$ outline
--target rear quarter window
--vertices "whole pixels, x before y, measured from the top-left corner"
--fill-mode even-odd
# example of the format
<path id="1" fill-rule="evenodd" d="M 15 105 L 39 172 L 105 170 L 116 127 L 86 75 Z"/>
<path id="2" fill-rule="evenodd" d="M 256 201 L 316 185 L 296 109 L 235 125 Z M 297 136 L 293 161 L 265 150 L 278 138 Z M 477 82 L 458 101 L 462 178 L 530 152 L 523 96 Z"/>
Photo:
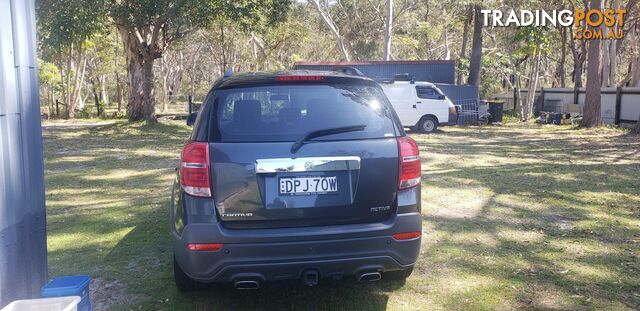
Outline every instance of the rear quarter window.
<path id="1" fill-rule="evenodd" d="M 284 84 L 215 90 L 212 121 L 214 140 L 222 142 L 262 142 L 295 141 L 311 131 L 348 126 L 367 125 L 363 131 L 336 134 L 317 138 L 314 140 L 341 140 L 395 137 L 397 133 L 394 124 L 394 114 L 380 87 L 368 85 L 333 84 Z"/>

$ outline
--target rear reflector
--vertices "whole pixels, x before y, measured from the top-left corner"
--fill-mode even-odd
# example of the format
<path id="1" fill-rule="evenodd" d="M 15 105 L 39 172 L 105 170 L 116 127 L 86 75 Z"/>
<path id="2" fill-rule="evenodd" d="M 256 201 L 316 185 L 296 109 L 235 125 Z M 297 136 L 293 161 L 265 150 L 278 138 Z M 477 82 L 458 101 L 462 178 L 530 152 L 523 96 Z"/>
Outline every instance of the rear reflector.
<path id="1" fill-rule="evenodd" d="M 211 197 L 211 189 L 209 157 L 209 149 L 207 143 L 197 142 L 193 142 L 186 145 L 183 150 L 180 166 L 180 183 L 185 192 L 193 196 L 204 197 Z"/>
<path id="2" fill-rule="evenodd" d="M 393 234 L 392 237 L 396 240 L 400 241 L 401 240 L 409 240 L 418 238 L 421 236 L 421 232 L 417 231 L 413 232 L 410 232 Z"/>
<path id="3" fill-rule="evenodd" d="M 399 189 L 405 189 L 417 186 L 420 182 L 421 176 L 421 166 L 418 147 L 416 142 L 409 136 L 405 136 L 401 137 L 398 137 L 399 159 Z"/>
<path id="4" fill-rule="evenodd" d="M 197 244 L 193 243 L 195 244 L 187 244 L 187 250 L 192 251 L 218 251 L 222 248 L 224 244 L 219 243 L 213 244 Z"/>
<path id="5" fill-rule="evenodd" d="M 276 81 L 286 82 L 305 81 L 323 81 L 325 77 L 321 76 L 298 76 L 292 75 L 294 76 L 276 76 Z"/>

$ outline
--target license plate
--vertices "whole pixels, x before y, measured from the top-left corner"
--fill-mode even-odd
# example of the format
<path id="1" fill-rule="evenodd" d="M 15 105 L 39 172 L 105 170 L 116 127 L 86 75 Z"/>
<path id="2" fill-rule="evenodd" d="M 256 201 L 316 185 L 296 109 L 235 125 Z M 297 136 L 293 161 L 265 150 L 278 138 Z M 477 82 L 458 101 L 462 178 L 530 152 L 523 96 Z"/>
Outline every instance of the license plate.
<path id="1" fill-rule="evenodd" d="M 298 177 L 280 178 L 279 183 L 279 193 L 285 195 L 297 195 L 320 194 L 327 194 L 337 192 L 337 179 L 336 175 L 331 177 Z"/>

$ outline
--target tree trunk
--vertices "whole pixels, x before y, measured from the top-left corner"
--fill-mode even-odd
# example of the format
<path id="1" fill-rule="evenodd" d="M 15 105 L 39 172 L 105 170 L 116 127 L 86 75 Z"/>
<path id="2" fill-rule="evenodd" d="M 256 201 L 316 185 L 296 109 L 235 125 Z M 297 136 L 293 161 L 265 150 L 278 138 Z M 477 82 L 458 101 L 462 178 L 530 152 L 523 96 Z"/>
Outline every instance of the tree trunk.
<path id="1" fill-rule="evenodd" d="M 100 81 L 101 91 L 101 99 L 104 104 L 105 107 L 110 105 L 110 100 L 109 95 L 107 91 L 106 86 L 107 80 L 105 75 L 101 75 L 99 81 Z"/>
<path id="2" fill-rule="evenodd" d="M 135 29 L 122 26 L 118 26 L 124 45 L 126 55 L 129 86 L 129 93 L 127 110 L 129 121 L 131 122 L 143 120 L 156 121 L 155 110 L 154 83 L 153 66 L 154 57 L 151 55 L 145 55 L 141 44 L 135 34 Z"/>
<path id="3" fill-rule="evenodd" d="M 587 81 L 585 97 L 585 102 L 583 114 L 583 118 L 581 124 L 582 127 L 596 127 L 602 125 L 601 112 L 601 78 L 600 76 L 602 72 L 600 40 L 590 40 L 588 43 L 588 56 Z M 595 10 L 600 10 L 603 6 L 603 0 L 590 0 L 590 9 Z"/>
<path id="4" fill-rule="evenodd" d="M 609 81 L 611 69 L 610 64 L 610 48 L 611 40 L 607 39 L 608 40 L 600 40 L 601 49 L 602 53 L 601 60 L 602 72 L 601 79 L 602 87 L 609 87 L 611 82 Z M 603 24 L 602 24 L 600 28 L 603 34 L 606 35 L 610 29 Z"/>
<path id="5" fill-rule="evenodd" d="M 618 39 L 611 39 L 609 50 L 609 55 L 610 59 L 609 62 L 610 68 L 609 73 L 609 77 L 608 79 L 611 86 L 617 86 L 617 53 Z M 613 2 L 612 9 L 617 10 L 620 6 L 620 0 L 614 0 Z M 618 26 L 617 24 L 612 27 L 613 32 L 618 30 Z"/>
<path id="6" fill-rule="evenodd" d="M 121 78 L 119 74 L 119 67 L 118 60 L 120 55 L 118 47 L 118 45 L 116 45 L 115 49 L 114 66 L 114 70 L 116 86 L 116 90 L 117 112 L 121 112 L 122 103 L 124 95 L 124 89 L 121 84 Z"/>
<path id="7" fill-rule="evenodd" d="M 96 79 L 97 78 L 93 77 L 89 80 L 91 80 L 91 88 L 93 96 L 96 109 L 96 115 L 99 117 L 101 114 L 102 113 L 100 105 L 100 100 L 96 84 Z"/>
<path id="8" fill-rule="evenodd" d="M 541 52 L 538 47 L 535 52 L 534 56 L 531 60 L 531 64 L 527 97 L 525 104 L 521 108 L 521 121 L 528 121 L 532 113 L 535 100 L 536 91 L 538 84 L 539 68 L 541 56 Z"/>
<path id="9" fill-rule="evenodd" d="M 561 34 L 561 54 L 556 73 L 557 78 L 559 83 L 559 87 L 564 88 L 566 87 L 566 83 L 565 79 L 566 73 L 565 67 L 566 61 L 566 55 L 567 33 L 567 28 L 562 26 L 560 30 Z"/>
<path id="10" fill-rule="evenodd" d="M 482 7 L 479 5 L 475 5 L 474 10 L 474 28 L 472 46 L 470 65 L 468 81 L 468 84 L 476 86 L 479 86 L 480 80 L 481 63 L 482 51 L 482 40 L 483 22 L 481 12 Z"/>
<path id="11" fill-rule="evenodd" d="M 584 62 L 586 58 L 586 50 L 585 41 L 580 41 L 580 51 L 576 46 L 576 40 L 571 39 L 570 44 L 572 52 L 574 63 L 574 67 L 572 76 L 575 88 L 583 87 L 583 83 L 582 78 Z"/>
<path id="12" fill-rule="evenodd" d="M 458 62 L 458 67 L 457 84 L 459 85 L 463 84 L 462 65 L 462 60 L 467 57 L 466 53 L 467 47 L 468 35 L 471 22 L 473 18 L 473 8 L 470 4 L 467 8 L 466 17 L 464 23 L 462 38 L 462 44 L 461 51 Z"/>
<path id="13" fill-rule="evenodd" d="M 460 50 L 460 56 L 458 59 L 458 76 L 455 84 L 461 84 L 464 78 L 462 75 L 462 60 L 467 58 L 467 41 L 469 41 L 469 30 L 471 23 L 472 18 L 473 20 L 473 8 L 470 4 L 467 8 L 466 16 L 464 22 L 464 27 L 462 31 L 462 47 Z"/>
<path id="14" fill-rule="evenodd" d="M 312 2 L 330 30 L 333 34 L 343 55 L 345 61 L 350 61 L 351 58 L 344 42 L 344 40 L 337 27 L 337 26 L 333 20 L 328 14 L 328 13 L 324 11 L 319 1 L 320 0 L 308 0 Z"/>
<path id="15" fill-rule="evenodd" d="M 116 80 L 116 91 L 117 111 L 121 113 L 122 103 L 124 99 L 124 89 L 122 86 L 120 76 L 116 68 L 115 76 Z"/>
<path id="16" fill-rule="evenodd" d="M 385 30 L 385 37 L 384 56 L 384 60 L 388 61 L 390 60 L 391 48 L 392 34 L 393 12 L 393 0 L 387 0 L 387 12 Z"/>
<path id="17" fill-rule="evenodd" d="M 67 70 L 65 80 L 66 82 L 64 87 L 65 89 L 65 95 L 64 99 L 65 103 L 65 114 L 64 119 L 73 119 L 75 111 L 75 102 L 72 98 L 71 83 L 71 76 L 74 68 L 73 63 L 73 44 L 71 44 L 67 58 Z"/>
<path id="18" fill-rule="evenodd" d="M 127 65 L 127 69 L 129 86 L 129 91 L 127 109 L 128 118 L 130 122 L 139 121 L 144 119 L 144 98 L 143 83 L 144 77 L 143 68 L 144 58 L 139 52 L 137 39 L 132 29 L 122 27 L 118 27 L 123 41 Z"/>
<path id="19" fill-rule="evenodd" d="M 143 65 L 143 75 L 144 109 L 144 119 L 150 121 L 154 122 L 157 120 L 155 112 L 154 75 L 153 69 L 154 57 L 145 57 Z"/>

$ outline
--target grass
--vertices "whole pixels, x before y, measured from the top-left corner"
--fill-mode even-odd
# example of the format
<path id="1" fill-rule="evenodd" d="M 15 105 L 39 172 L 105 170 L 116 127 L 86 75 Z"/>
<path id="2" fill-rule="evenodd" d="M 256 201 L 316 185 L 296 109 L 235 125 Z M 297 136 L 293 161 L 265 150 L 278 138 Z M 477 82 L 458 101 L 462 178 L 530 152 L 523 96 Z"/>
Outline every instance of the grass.
<path id="1" fill-rule="evenodd" d="M 310 288 L 288 285 L 275 285 L 256 292 L 239 292 L 222 287 L 184 295 L 176 291 L 172 279 L 167 214 L 169 196 L 180 147 L 190 130 L 180 122 L 164 121 L 156 125 L 115 122 L 86 127 L 68 123 L 46 122 L 44 129 L 48 218 L 50 276 L 88 272 L 97 281 L 94 302 L 99 309 L 111 304 L 113 309 L 350 309 L 369 310 L 454 309 L 639 309 L 640 303 L 640 140 L 615 129 L 579 130 L 564 126 L 543 126 L 509 123 L 501 127 L 447 128 L 433 135 L 411 134 L 419 143 L 423 159 L 423 199 L 424 233 L 421 257 L 414 273 L 406 283 L 384 282 L 373 284 L 343 283 Z"/>

